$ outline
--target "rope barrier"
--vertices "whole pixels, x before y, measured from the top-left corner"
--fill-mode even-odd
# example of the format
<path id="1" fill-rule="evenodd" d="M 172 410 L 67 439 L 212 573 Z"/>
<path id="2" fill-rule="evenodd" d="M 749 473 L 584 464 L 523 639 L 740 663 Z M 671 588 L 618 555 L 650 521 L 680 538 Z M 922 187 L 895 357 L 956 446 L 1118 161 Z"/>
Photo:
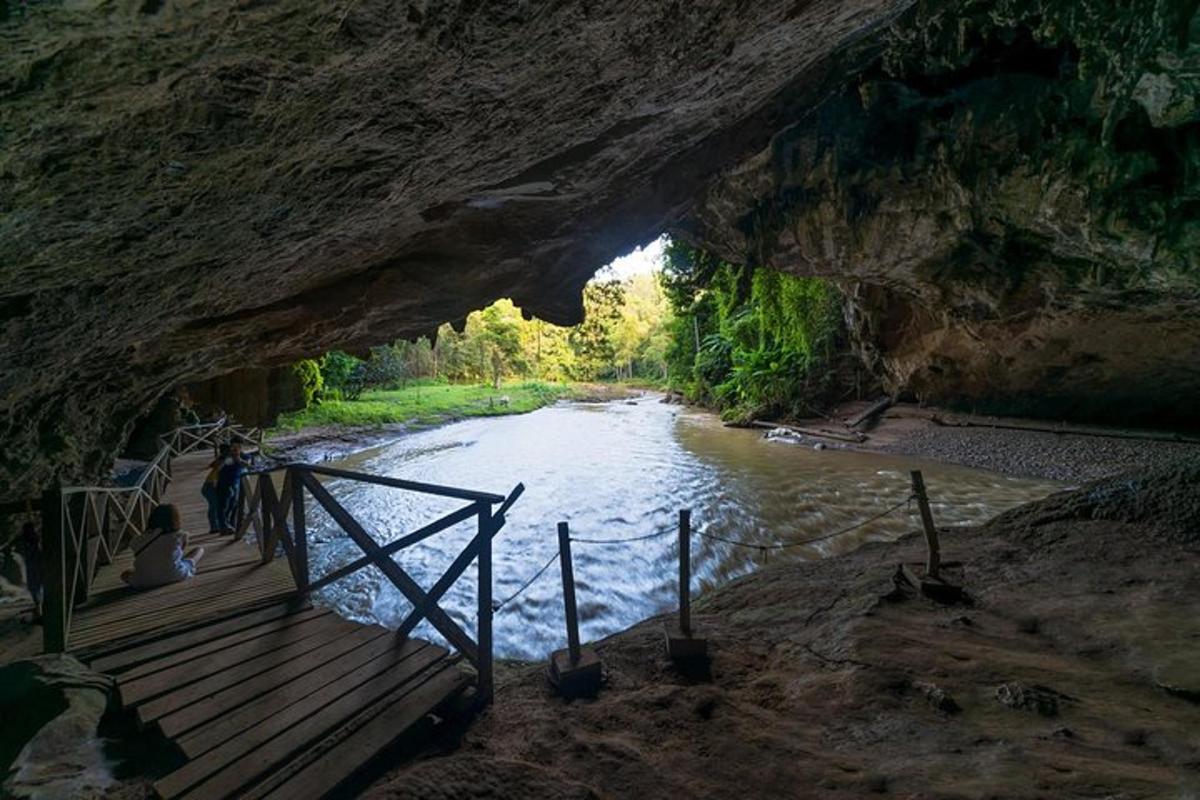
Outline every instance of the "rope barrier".
<path id="1" fill-rule="evenodd" d="M 756 544 L 696 531 L 697 536 L 731 545 L 766 552 L 808 545 L 834 538 L 861 528 L 890 514 L 911 503 L 916 495 L 911 495 L 900 502 L 873 516 L 849 526 L 822 536 L 816 537 L 799 542 L 767 544 Z M 502 600 L 493 602 L 493 613 L 498 613 L 537 582 L 555 561 L 559 559 L 559 554 L 555 554 L 513 593 Z M 675 533 L 672 529 L 646 535 L 617 539 L 592 539 L 571 537 L 571 542 L 587 544 L 621 544 L 648 540 Z"/>
<path id="2" fill-rule="evenodd" d="M 571 541 L 576 543 L 605 545 L 610 544 L 621 544 L 648 540 L 677 532 L 668 529 L 647 535 L 617 539 L 592 539 L 571 537 Z"/>
<path id="3" fill-rule="evenodd" d="M 698 531 L 696 533 L 703 538 L 718 541 L 735 546 L 762 551 L 780 550 L 808 545 L 834 538 L 861 528 L 886 516 L 909 504 L 916 496 L 911 494 L 908 498 L 878 514 L 849 526 L 825 535 L 797 542 L 766 544 L 759 544 L 730 539 Z"/>
<path id="4" fill-rule="evenodd" d="M 540 569 L 515 592 L 499 602 L 494 601 L 492 608 L 494 613 L 501 611 L 506 605 L 524 592 L 538 580 L 547 570 L 553 563 L 559 559 L 559 554 L 555 553 Z"/>

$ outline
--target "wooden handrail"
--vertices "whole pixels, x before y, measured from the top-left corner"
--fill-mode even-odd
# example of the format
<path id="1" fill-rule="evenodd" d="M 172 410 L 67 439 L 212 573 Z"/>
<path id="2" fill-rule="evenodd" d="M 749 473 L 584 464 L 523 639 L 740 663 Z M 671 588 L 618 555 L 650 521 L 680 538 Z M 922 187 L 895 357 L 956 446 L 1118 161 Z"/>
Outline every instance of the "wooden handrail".
<path id="1" fill-rule="evenodd" d="M 491 542 L 505 524 L 505 514 L 525 489 L 519 483 L 508 496 L 304 464 L 289 464 L 255 472 L 256 482 L 238 527 L 239 536 L 252 526 L 261 531 L 259 539 L 264 563 L 275 557 L 277 545 L 282 545 L 300 592 L 315 591 L 370 565 L 375 565 L 414 607 L 397 633 L 406 636 L 425 619 L 478 670 L 477 699 L 482 705 L 491 701 L 493 682 Z M 389 543 L 380 544 L 320 482 L 320 475 L 435 495 L 470 500 L 469 504 Z M 478 533 L 427 593 L 391 556 L 402 550 L 473 517 L 477 518 Z M 305 493 L 310 494 L 365 555 L 312 581 L 309 572 Z M 471 637 L 438 603 L 473 560 L 478 562 L 478 611 L 476 640 Z M 277 493 L 275 473 L 285 470 L 284 486 Z M 502 504 L 496 513 L 491 510 L 496 503 Z M 248 476 L 242 487 L 252 484 Z"/>
<path id="2" fill-rule="evenodd" d="M 491 503 L 503 502 L 506 498 L 502 495 L 460 488 L 367 474 L 323 466 L 303 464 L 305 465 L 296 465 L 312 473 L 348 479 L 441 496 L 473 501 Z"/>

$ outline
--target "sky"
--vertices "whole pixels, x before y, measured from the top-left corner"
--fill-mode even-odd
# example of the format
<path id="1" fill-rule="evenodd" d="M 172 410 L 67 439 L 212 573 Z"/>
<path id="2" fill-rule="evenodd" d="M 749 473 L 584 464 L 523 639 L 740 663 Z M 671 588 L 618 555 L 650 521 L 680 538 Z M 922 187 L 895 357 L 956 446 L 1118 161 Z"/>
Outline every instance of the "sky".
<path id="1" fill-rule="evenodd" d="M 647 273 L 660 270 L 663 254 L 663 249 L 667 241 L 665 235 L 642 247 L 637 248 L 633 252 L 618 258 L 597 272 L 594 279 L 598 280 L 625 279 L 637 274 Z"/>

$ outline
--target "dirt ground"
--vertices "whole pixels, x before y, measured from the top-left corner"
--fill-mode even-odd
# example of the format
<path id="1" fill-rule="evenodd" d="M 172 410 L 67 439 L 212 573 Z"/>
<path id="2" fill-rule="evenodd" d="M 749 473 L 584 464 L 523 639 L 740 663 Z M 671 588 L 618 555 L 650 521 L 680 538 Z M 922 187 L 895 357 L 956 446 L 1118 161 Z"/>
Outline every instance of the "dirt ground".
<path id="1" fill-rule="evenodd" d="M 500 678 L 495 704 L 458 739 L 442 742 L 443 751 L 396 769 L 366 792 L 372 798 L 660 798 L 802 797 L 1137 798 L 1196 797 L 1200 789 L 1200 459 L 1095 484 L 1016 509 L 981 527 L 943 531 L 943 558 L 956 563 L 945 574 L 969 592 L 972 604 L 941 606 L 894 582 L 897 563 L 921 560 L 925 547 L 915 535 L 895 544 L 874 544 L 832 560 L 774 565 L 698 599 L 694 613 L 712 654 L 708 676 L 684 675 L 665 658 L 661 619 L 651 620 L 596 644 L 608 681 L 597 699 L 566 702 L 551 693 L 540 665 L 510 665 Z"/>

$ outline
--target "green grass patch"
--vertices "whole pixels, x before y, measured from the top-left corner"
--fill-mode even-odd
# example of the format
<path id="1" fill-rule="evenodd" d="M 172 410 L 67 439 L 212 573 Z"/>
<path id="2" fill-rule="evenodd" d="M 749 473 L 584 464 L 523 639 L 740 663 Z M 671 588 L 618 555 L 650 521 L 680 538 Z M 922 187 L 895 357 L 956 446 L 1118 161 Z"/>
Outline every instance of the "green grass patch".
<path id="1" fill-rule="evenodd" d="M 358 400 L 327 400 L 302 411 L 281 415 L 274 433 L 286 433 L 319 426 L 348 426 L 367 427 L 393 423 L 405 423 L 417 425 L 433 425 L 460 418 L 525 413 L 574 395 L 571 385 L 536 381 L 504 383 L 498 390 L 488 385 L 415 382 L 401 389 L 365 392 Z"/>

